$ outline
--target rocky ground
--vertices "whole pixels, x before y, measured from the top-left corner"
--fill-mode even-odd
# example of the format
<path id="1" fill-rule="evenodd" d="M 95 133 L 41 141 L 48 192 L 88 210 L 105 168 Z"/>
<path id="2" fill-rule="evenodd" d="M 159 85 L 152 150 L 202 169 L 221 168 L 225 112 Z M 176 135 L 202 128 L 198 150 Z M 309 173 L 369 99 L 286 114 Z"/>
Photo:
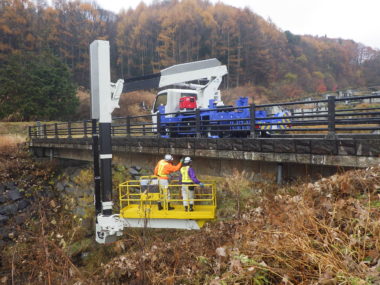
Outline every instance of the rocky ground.
<path id="1" fill-rule="evenodd" d="M 380 284 L 380 168 L 372 168 L 341 173 L 309 184 L 293 184 L 280 188 L 264 182 L 254 184 L 242 173 L 235 173 L 229 177 L 218 181 L 218 221 L 209 223 L 199 231 L 154 230 L 150 229 L 126 229 L 123 238 L 109 245 L 99 245 L 94 242 L 93 232 L 92 170 L 89 166 L 63 167 L 46 161 L 40 162 L 34 161 L 21 147 L 5 148 L 0 147 L 0 280 L 1 284 L 244 284 Z M 139 167 L 119 166 L 114 167 L 114 186 L 127 179 L 145 174 Z"/>

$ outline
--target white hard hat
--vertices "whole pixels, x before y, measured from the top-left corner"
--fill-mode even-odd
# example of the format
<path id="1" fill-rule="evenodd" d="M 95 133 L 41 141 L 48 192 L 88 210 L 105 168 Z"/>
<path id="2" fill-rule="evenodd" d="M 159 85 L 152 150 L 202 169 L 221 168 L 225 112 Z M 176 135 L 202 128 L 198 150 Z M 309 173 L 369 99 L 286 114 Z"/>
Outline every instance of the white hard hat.
<path id="1" fill-rule="evenodd" d="M 190 157 L 185 157 L 184 162 L 186 164 L 190 163 L 192 161 Z"/>
<path id="2" fill-rule="evenodd" d="M 173 160 L 173 156 L 171 154 L 167 154 L 164 156 L 164 160 L 167 161 L 172 161 Z"/>

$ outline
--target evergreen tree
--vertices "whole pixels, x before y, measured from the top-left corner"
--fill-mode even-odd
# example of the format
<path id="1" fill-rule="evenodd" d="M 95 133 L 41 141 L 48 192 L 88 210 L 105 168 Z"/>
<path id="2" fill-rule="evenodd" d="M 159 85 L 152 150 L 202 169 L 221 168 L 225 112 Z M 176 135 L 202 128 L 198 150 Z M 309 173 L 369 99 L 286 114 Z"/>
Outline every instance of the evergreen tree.
<path id="1" fill-rule="evenodd" d="M 14 55 L 0 65 L 0 119 L 13 120 L 31 120 L 66 119 L 73 114 L 78 103 L 75 94 L 75 87 L 72 81 L 68 67 L 63 64 L 58 58 L 46 52 L 40 54 L 26 53 L 22 55 Z"/>

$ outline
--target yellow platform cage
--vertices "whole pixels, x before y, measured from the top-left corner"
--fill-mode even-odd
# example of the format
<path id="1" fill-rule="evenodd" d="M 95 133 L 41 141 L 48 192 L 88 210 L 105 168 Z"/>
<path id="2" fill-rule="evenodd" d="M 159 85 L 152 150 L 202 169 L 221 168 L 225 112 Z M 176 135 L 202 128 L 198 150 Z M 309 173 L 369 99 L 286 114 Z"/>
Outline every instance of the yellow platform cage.
<path id="1" fill-rule="evenodd" d="M 157 228 L 184 228 L 193 229 L 200 228 L 208 220 L 212 220 L 216 218 L 216 181 L 202 180 L 203 188 L 197 184 L 188 184 L 184 187 L 176 180 L 171 181 L 167 188 L 159 186 L 158 179 L 156 176 L 143 176 L 138 180 L 130 180 L 120 184 L 119 187 L 120 217 L 130 222 L 130 227 L 140 227 L 145 226 Z M 187 197 L 189 197 L 190 188 L 194 189 L 194 199 L 189 199 L 184 200 L 182 196 L 182 191 L 187 191 Z M 194 204 L 193 211 L 186 211 L 184 204 Z M 163 209 L 159 210 L 158 203 L 160 203 Z M 169 204 L 175 209 L 169 210 Z"/>

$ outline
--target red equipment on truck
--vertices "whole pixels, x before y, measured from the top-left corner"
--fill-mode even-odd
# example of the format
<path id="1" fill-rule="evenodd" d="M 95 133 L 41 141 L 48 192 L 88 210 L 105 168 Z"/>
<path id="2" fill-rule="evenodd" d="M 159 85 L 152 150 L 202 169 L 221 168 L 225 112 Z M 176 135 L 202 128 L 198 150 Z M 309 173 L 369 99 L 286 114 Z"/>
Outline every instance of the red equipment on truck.
<path id="1" fill-rule="evenodd" d="M 197 108 L 196 98 L 193 96 L 188 96 L 180 98 L 180 102 L 179 104 L 180 110 L 193 110 Z"/>

